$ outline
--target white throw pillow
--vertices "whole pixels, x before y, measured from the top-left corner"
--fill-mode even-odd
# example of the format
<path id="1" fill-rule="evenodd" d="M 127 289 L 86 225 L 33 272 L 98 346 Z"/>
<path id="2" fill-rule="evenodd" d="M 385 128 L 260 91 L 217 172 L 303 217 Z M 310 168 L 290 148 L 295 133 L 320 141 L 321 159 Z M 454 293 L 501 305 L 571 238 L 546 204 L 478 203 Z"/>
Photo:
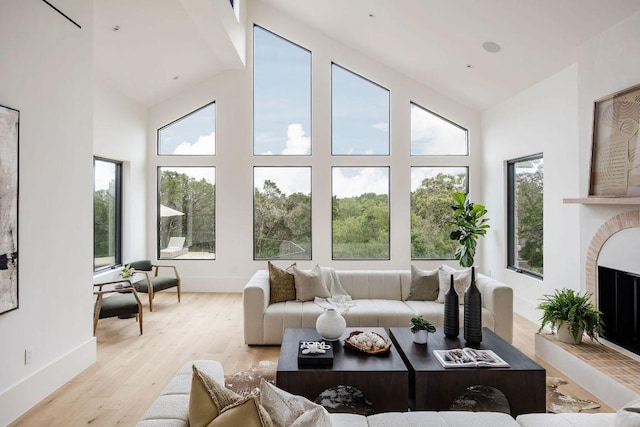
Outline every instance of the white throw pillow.
<path id="1" fill-rule="evenodd" d="M 271 384 L 262 378 L 260 385 L 260 402 L 270 416 L 275 427 L 330 427 L 332 424 L 329 414 L 324 407 L 314 403 L 304 397 L 291 394 Z"/>
<path id="2" fill-rule="evenodd" d="M 471 268 L 465 268 L 461 270 L 457 270 L 447 265 L 443 265 L 439 267 L 439 292 L 436 302 L 440 303 L 444 303 L 444 297 L 450 286 L 450 277 L 453 273 L 454 279 L 454 288 L 459 298 L 459 304 L 464 304 L 464 295 L 465 291 L 471 282 Z"/>
<path id="3" fill-rule="evenodd" d="M 615 427 L 635 427 L 640 426 L 640 399 L 633 401 L 626 405 L 624 407 L 617 411 L 615 419 Z"/>

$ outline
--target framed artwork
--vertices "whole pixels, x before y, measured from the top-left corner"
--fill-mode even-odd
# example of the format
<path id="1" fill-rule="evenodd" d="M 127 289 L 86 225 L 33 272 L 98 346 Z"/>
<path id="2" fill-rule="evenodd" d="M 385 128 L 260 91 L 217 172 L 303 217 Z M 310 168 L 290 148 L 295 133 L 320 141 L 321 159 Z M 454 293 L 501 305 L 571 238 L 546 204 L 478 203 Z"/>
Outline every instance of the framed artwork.
<path id="1" fill-rule="evenodd" d="M 19 139 L 19 111 L 11 108 L 0 105 L 0 184 L 0 235 L 0 314 L 13 310 L 18 308 L 18 169 Z"/>
<path id="2" fill-rule="evenodd" d="M 594 102 L 593 135 L 589 191 L 589 196 L 606 197 L 640 197 L 640 139 L 639 135 L 640 117 L 640 84 L 632 87 L 600 99 Z"/>

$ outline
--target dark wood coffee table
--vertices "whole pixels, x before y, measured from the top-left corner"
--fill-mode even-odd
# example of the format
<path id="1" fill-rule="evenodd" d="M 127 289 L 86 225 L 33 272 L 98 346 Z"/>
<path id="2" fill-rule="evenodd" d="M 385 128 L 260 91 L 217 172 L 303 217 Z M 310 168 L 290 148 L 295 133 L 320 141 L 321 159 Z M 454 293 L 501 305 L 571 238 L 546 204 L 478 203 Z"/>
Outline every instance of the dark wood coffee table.
<path id="1" fill-rule="evenodd" d="M 466 347 L 462 329 L 457 339 L 450 339 L 444 336 L 441 327 L 435 334 L 430 334 L 428 344 L 422 345 L 413 343 L 411 333 L 408 328 L 390 328 L 389 335 L 409 368 L 410 374 L 409 380 L 410 386 L 409 405 L 412 410 L 447 410 L 458 396 L 469 386 L 480 385 L 493 387 L 501 391 L 509 401 L 512 417 L 524 413 L 546 413 L 546 372 L 543 368 L 489 329 L 484 327 L 482 344 L 473 348 L 492 350 L 509 364 L 510 368 L 444 368 L 433 355 L 432 350 L 460 348 Z"/>
<path id="2" fill-rule="evenodd" d="M 303 396 L 313 401 L 326 389 L 340 385 L 352 386 L 362 391 L 371 402 L 375 412 L 404 411 L 408 410 L 409 380 L 408 369 L 398 351 L 393 344 L 389 352 L 379 355 L 370 355 L 353 350 L 344 348 L 344 340 L 353 330 L 372 331 L 389 338 L 384 328 L 368 327 L 364 328 L 348 328 L 340 339 L 333 343 L 334 360 L 332 367 L 321 368 L 299 368 L 297 361 L 297 349 L 300 340 L 321 340 L 314 328 L 285 328 L 277 369 L 276 380 L 277 386 L 291 393 Z"/>

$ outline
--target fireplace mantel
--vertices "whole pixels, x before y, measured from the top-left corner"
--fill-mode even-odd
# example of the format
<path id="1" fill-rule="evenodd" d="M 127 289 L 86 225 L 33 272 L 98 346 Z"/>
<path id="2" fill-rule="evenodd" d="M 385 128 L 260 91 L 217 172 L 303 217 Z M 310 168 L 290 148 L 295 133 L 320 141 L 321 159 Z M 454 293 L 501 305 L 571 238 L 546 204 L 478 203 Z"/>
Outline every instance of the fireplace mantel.
<path id="1" fill-rule="evenodd" d="M 574 204 L 597 205 L 640 205 L 640 197 L 589 197 L 585 198 L 564 198 L 563 201 L 564 204 Z"/>

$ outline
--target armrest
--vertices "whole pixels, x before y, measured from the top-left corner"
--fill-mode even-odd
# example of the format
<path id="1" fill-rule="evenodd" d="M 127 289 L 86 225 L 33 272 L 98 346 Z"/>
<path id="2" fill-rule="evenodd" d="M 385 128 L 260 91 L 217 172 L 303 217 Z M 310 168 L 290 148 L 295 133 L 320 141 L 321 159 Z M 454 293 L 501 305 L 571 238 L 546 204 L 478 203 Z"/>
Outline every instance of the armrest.
<path id="1" fill-rule="evenodd" d="M 508 342 L 511 343 L 513 338 L 513 289 L 503 283 L 484 275 L 478 274 L 476 284 L 481 292 L 483 307 L 492 312 L 495 320 L 495 332 Z"/>
<path id="2" fill-rule="evenodd" d="M 264 314 L 269 304 L 270 295 L 269 276 L 267 270 L 258 270 L 251 278 L 245 286 L 243 290 L 243 309 L 244 331 L 245 344 L 263 344 L 264 340 Z"/>
<path id="3" fill-rule="evenodd" d="M 176 266 L 172 265 L 156 264 L 151 266 L 155 269 L 155 276 L 158 276 L 158 272 L 160 268 L 168 268 L 172 269 L 176 279 L 180 280 L 180 277 L 177 270 Z"/>

